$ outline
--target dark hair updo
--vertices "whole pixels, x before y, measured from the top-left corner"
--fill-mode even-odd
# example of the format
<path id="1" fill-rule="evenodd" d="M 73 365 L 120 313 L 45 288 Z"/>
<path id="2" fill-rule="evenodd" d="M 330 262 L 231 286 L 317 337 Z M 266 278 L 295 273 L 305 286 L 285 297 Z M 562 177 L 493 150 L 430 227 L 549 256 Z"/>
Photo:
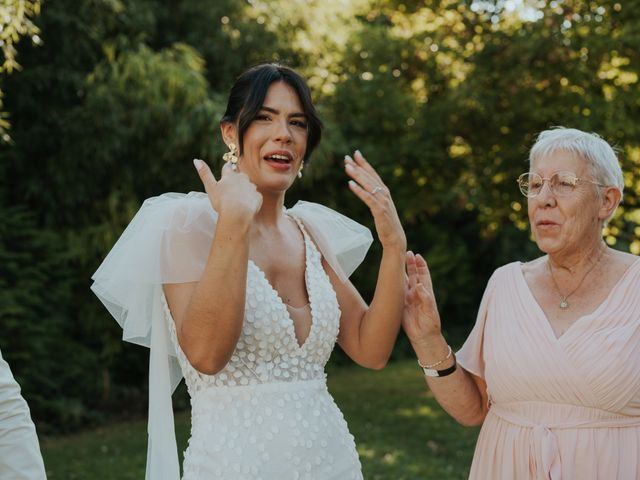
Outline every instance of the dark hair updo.
<path id="1" fill-rule="evenodd" d="M 220 122 L 238 123 L 238 138 L 240 155 L 243 150 L 243 141 L 246 131 L 262 107 L 268 90 L 272 83 L 282 81 L 294 89 L 297 94 L 306 117 L 308 132 L 307 143 L 304 159 L 306 162 L 321 139 L 322 123 L 312 102 L 310 90 L 304 79 L 291 68 L 277 64 L 265 63 L 250 68 L 241 74 L 231 88 L 225 113 Z"/>

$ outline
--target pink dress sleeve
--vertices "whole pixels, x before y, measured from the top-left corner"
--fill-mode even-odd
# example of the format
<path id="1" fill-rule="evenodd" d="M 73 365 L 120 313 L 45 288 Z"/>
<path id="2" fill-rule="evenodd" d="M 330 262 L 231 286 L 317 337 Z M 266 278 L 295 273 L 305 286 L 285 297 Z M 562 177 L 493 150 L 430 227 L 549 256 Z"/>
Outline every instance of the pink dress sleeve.
<path id="1" fill-rule="evenodd" d="M 485 373 L 485 365 L 483 348 L 485 327 L 487 320 L 487 315 L 493 296 L 496 273 L 494 272 L 487 285 L 480 305 L 475 325 L 462 347 L 456 354 L 457 363 L 462 366 L 465 370 L 479 377 L 484 379 Z"/>

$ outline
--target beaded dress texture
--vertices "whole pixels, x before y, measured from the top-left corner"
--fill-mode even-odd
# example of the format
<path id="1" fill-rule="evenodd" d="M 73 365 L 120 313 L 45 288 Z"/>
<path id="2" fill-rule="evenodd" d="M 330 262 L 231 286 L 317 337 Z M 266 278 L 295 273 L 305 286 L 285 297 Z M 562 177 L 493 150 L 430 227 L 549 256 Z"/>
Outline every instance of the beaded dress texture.
<path id="1" fill-rule="evenodd" d="M 363 479 L 353 437 L 349 432 L 344 418 L 327 389 L 324 368 L 336 342 L 341 314 L 334 290 L 322 264 L 322 258 L 332 257 L 333 267 L 346 278 L 341 256 L 351 256 L 347 274 L 360 262 L 371 241 L 368 230 L 330 210 L 315 204 L 304 204 L 288 211 L 302 232 L 305 246 L 305 280 L 312 320 L 309 334 L 301 345 L 296 338 L 293 321 L 286 305 L 258 266 L 250 260 L 248 264 L 244 322 L 241 335 L 229 363 L 215 375 L 204 375 L 192 367 L 178 344 L 175 325 L 161 287 L 147 295 L 151 305 L 158 303 L 159 316 L 155 307 L 145 307 L 153 317 L 151 330 L 166 330 L 166 338 L 150 342 L 152 350 L 150 391 L 161 391 L 157 377 L 166 370 L 172 372 L 171 388 L 177 378 L 171 364 L 173 360 L 184 378 L 191 398 L 191 435 L 184 456 L 182 480 L 224 479 L 243 480 L 291 480 L 295 479 L 332 480 Z M 171 229 L 170 242 L 165 238 L 154 251 L 184 254 L 184 264 L 194 263 L 185 252 L 194 250 L 193 238 L 213 229 L 193 230 L 192 225 L 203 225 L 202 210 L 207 211 L 203 221 L 214 228 L 216 217 L 203 193 L 171 198 L 183 206 L 176 209 L 175 202 L 163 202 L 162 213 L 152 224 L 177 223 L 179 227 Z M 149 454 L 147 478 L 177 479 L 178 473 L 174 468 L 177 458 L 168 462 L 164 456 L 175 448 L 175 442 L 166 445 L 169 427 L 160 436 L 162 417 L 159 405 L 151 400 L 163 395 L 150 393 Z M 160 275 L 166 283 L 191 280 L 192 274 L 184 275 L 180 268 L 162 268 L 173 273 Z M 113 289 L 94 285 L 94 290 L 112 313 Z M 154 351 L 160 351 L 167 347 L 169 365 L 161 354 L 159 363 L 153 360 Z M 197 248 L 205 262 L 207 249 L 199 239 Z M 126 315 L 114 315 L 123 325 L 127 337 Z M 93 276 L 97 284 L 107 274 L 98 272 Z M 335 233 L 342 243 L 329 240 Z M 328 228 L 322 242 L 319 231 Z M 313 241 L 305 227 L 313 228 Z M 212 231 L 205 236 L 209 243 L 213 235 Z M 157 363 L 163 368 L 154 370 Z M 119 304 L 128 303 L 121 298 Z"/>
<path id="2" fill-rule="evenodd" d="M 342 415 L 327 390 L 324 369 L 335 343 L 339 328 L 340 312 L 334 291 L 322 266 L 320 255 L 301 225 L 304 236 L 306 253 L 306 282 L 312 314 L 312 326 L 307 339 L 299 346 L 287 308 L 264 274 L 253 262 L 249 262 L 244 324 L 241 335 L 230 361 L 222 371 L 212 376 L 200 374 L 189 363 L 177 343 L 174 324 L 168 309 L 164 310 L 191 399 L 192 409 L 192 431 L 184 461 L 184 480 L 219 478 L 256 480 L 263 479 L 361 479 L 360 465 L 353 438 Z"/>

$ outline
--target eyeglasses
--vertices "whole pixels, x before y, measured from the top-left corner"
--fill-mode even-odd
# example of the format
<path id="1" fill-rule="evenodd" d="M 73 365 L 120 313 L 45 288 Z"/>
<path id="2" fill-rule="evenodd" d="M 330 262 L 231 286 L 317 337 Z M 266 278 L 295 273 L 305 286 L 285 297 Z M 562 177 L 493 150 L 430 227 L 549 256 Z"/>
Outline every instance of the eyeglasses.
<path id="1" fill-rule="evenodd" d="M 521 193 L 528 198 L 536 197 L 542 190 L 545 181 L 548 181 L 550 189 L 553 195 L 560 196 L 564 196 L 571 195 L 575 190 L 579 182 L 587 182 L 602 187 L 607 186 L 597 182 L 585 179 L 579 178 L 572 172 L 561 171 L 555 173 L 549 178 L 544 178 L 536 173 L 531 172 L 527 172 L 520 175 L 517 180 Z"/>

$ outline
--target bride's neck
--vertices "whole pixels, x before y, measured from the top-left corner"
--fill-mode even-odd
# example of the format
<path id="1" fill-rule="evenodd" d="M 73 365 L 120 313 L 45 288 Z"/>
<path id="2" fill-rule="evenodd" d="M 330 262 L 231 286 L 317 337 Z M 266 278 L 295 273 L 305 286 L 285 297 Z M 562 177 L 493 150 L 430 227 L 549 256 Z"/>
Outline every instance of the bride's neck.
<path id="1" fill-rule="evenodd" d="M 259 229 L 264 229 L 277 228 L 285 220 L 284 211 L 284 194 L 273 195 L 263 194 L 263 200 L 261 208 L 256 214 L 254 218 L 254 224 Z"/>

